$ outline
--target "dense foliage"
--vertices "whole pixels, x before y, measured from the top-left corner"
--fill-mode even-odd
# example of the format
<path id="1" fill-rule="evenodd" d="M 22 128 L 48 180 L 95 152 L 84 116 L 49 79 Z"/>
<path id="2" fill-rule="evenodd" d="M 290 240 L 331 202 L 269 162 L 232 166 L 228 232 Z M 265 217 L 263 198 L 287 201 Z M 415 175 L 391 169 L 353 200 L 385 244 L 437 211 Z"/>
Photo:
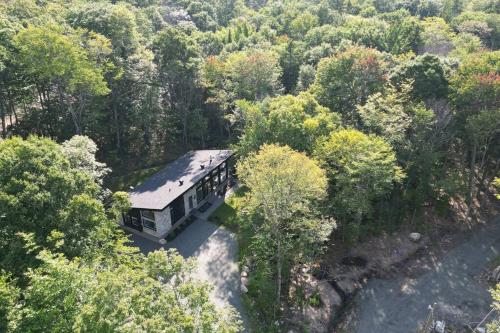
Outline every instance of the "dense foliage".
<path id="1" fill-rule="evenodd" d="M 8 301 L 0 303 L 0 325 L 16 300 L 39 296 L 24 294 L 27 284 L 39 289 L 37 274 L 63 274 L 83 292 L 106 287 L 108 274 L 120 271 L 123 257 L 131 256 L 112 220 L 128 207 L 125 193 L 111 194 L 103 188 L 113 176 L 166 162 L 190 149 L 233 147 L 242 160 L 239 173 L 247 188 L 253 216 L 258 215 L 261 228 L 254 230 L 253 246 L 264 250 L 258 264 L 261 283 L 250 283 L 249 298 L 282 292 L 287 284 L 264 283 L 287 277 L 293 264 L 313 259 L 314 255 L 274 256 L 278 240 L 296 250 L 320 233 L 312 248 L 320 248 L 325 236 L 354 242 L 373 232 L 398 227 L 408 219 L 418 222 L 430 206 L 445 214 L 450 198 L 467 201 L 471 220 L 475 215 L 474 209 L 498 182 L 500 164 L 500 10 L 498 1 L 482 0 L 127 0 L 119 1 L 101 0 L 9 0 L 0 2 L 0 133 L 3 138 L 19 136 L 0 142 L 0 267 L 6 271 L 0 277 L 0 293 Z M 49 264 L 54 261 L 76 265 L 86 275 L 96 260 L 118 265 L 98 271 L 103 284 L 90 286 L 80 279 Z M 270 176 L 286 178 L 276 191 L 297 194 L 294 208 L 277 196 L 261 197 L 259 193 L 272 186 L 258 178 Z M 271 326 L 280 317 L 279 303 L 261 309 L 264 325 Z M 123 267 L 132 281 L 149 281 L 151 289 L 159 286 L 142 269 Z M 75 304 L 74 323 L 83 318 L 79 310 L 96 305 L 92 299 Z M 324 236 L 326 221 L 337 221 L 338 233 Z M 266 205 L 274 202 L 285 215 L 269 214 Z M 37 304 L 26 304 L 20 313 L 38 313 Z M 268 301 L 277 303 L 289 301 L 286 292 Z M 14 325 L 31 325 L 24 319 L 17 318 Z M 96 160 L 96 153 L 114 172 Z M 288 183 L 290 175 L 304 179 Z M 310 174 L 301 169 L 311 166 Z"/>

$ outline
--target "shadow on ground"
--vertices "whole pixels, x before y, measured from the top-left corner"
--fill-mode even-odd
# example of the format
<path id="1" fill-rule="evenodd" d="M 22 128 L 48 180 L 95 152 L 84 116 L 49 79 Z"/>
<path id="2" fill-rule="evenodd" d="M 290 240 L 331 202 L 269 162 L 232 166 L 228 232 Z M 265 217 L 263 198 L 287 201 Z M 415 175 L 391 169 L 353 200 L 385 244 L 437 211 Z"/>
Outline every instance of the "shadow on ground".
<path id="1" fill-rule="evenodd" d="M 198 219 L 190 225 L 173 240 L 164 245 L 159 244 L 153 241 L 144 238 L 138 235 L 132 234 L 130 237 L 134 245 L 140 248 L 141 252 L 145 254 L 163 248 L 167 249 L 172 248 L 177 249 L 184 258 L 195 257 L 198 263 L 196 273 L 196 277 L 202 280 L 207 281 L 214 286 L 212 297 L 213 301 L 219 305 L 230 304 L 239 312 L 246 327 L 246 319 L 240 293 L 240 276 L 237 261 L 238 246 L 236 236 L 226 229 L 213 224 L 202 219 Z"/>
<path id="2" fill-rule="evenodd" d="M 419 324 L 423 322 L 429 314 L 428 306 L 436 302 L 442 308 L 447 308 L 451 312 L 462 314 L 472 322 L 478 322 L 490 309 L 491 299 L 486 285 L 480 282 L 478 277 L 484 271 L 486 264 L 500 254 L 500 219 L 498 218 L 487 225 L 475 230 L 441 258 L 429 258 L 429 264 L 425 272 L 417 276 L 401 274 L 392 279 L 371 279 L 359 294 L 357 298 L 358 318 L 356 333 L 390 333 L 415 332 Z"/>

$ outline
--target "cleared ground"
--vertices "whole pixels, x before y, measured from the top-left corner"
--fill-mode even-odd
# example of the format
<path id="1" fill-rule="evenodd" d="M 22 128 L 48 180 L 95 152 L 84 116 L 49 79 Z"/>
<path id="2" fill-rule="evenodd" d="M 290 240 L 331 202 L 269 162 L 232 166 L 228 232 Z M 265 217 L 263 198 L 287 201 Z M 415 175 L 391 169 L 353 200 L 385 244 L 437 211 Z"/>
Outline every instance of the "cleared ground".
<path id="1" fill-rule="evenodd" d="M 359 333 L 408 333 L 416 331 L 419 324 L 425 320 L 429 314 L 428 305 L 438 303 L 455 311 L 469 314 L 473 321 L 479 321 L 490 309 L 491 300 L 486 283 L 481 283 L 479 277 L 489 262 L 500 254 L 500 217 L 485 226 L 480 227 L 457 241 L 455 247 L 440 258 L 427 258 L 428 266 L 418 274 L 402 273 L 390 279 L 372 279 L 366 284 L 358 295 L 356 302 L 358 317 L 357 326 L 354 332 Z"/>

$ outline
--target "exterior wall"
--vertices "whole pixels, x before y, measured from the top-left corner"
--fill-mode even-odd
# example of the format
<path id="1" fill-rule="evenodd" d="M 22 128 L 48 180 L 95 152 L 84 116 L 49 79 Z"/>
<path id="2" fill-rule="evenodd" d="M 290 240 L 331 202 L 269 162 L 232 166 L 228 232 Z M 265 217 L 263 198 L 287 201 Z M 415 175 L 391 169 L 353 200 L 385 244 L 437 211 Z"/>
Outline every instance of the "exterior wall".
<path id="1" fill-rule="evenodd" d="M 155 211 L 156 228 L 157 230 L 156 232 L 157 236 L 161 236 L 167 233 L 171 228 L 172 227 L 171 222 L 170 207 L 166 207 L 163 211 Z"/>

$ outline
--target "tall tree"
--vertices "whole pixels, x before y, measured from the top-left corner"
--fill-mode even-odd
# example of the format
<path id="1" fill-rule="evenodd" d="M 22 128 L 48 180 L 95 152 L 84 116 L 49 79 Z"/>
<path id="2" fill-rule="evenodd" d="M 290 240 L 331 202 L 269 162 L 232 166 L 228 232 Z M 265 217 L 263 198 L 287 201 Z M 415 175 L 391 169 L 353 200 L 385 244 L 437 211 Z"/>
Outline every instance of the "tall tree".
<path id="1" fill-rule="evenodd" d="M 385 76 L 387 68 L 387 63 L 385 62 L 381 53 L 373 49 L 359 47 L 355 47 L 340 53 L 333 57 L 322 59 L 318 65 L 315 82 L 312 89 L 320 104 L 328 107 L 333 111 L 338 112 L 342 114 L 346 122 L 353 124 L 357 122 L 355 111 L 355 105 L 365 103 L 368 96 L 378 91 L 381 91 L 386 80 Z"/>
<path id="2" fill-rule="evenodd" d="M 115 230 L 116 226 L 110 223 L 104 211 L 104 206 L 97 198 L 99 187 L 88 174 L 72 167 L 61 147 L 51 140 L 31 136 L 26 140 L 17 137 L 0 142 L 0 209 L 2 213 L 0 219 L 0 232 L 2 236 L 0 243 L 0 267 L 18 274 L 33 263 L 33 256 L 28 254 L 24 246 L 25 241 L 20 237 L 20 233 L 24 234 L 31 233 L 37 245 L 54 249 L 59 248 L 70 256 L 76 256 L 87 252 L 98 251 L 99 246 L 108 246 L 101 242 L 95 244 L 95 234 L 107 234 L 113 239 L 114 235 L 103 229 Z M 56 241 L 62 241 L 64 245 L 58 245 Z"/>
<path id="3" fill-rule="evenodd" d="M 333 227 L 331 222 L 318 219 L 314 207 L 326 194 L 327 179 L 324 172 L 316 163 L 305 155 L 291 150 L 288 146 L 263 145 L 258 152 L 250 155 L 238 164 L 238 174 L 243 184 L 250 189 L 249 198 L 251 208 L 255 210 L 262 216 L 264 220 L 258 231 L 259 242 L 264 242 L 264 247 L 273 253 L 276 270 L 276 301 L 275 306 L 279 306 L 281 302 L 283 275 L 283 270 L 289 260 L 292 253 L 297 254 L 306 250 L 307 246 L 301 249 L 304 244 L 303 237 L 308 237 L 310 243 L 320 243 L 328 237 Z"/>
<path id="4" fill-rule="evenodd" d="M 84 113 L 88 104 L 89 95 L 104 95 L 110 92 L 104 79 L 105 63 L 100 63 L 98 58 L 82 45 L 88 44 L 95 45 L 100 44 L 99 51 L 107 52 L 106 40 L 93 33 L 85 35 L 83 31 L 72 31 L 56 25 L 47 25 L 39 27 L 29 27 L 19 32 L 14 39 L 15 46 L 19 51 L 18 61 L 36 89 L 41 107 L 45 112 L 56 112 L 64 118 L 68 112 L 75 128 L 74 133 L 81 134 L 84 130 Z M 44 125 L 50 128 L 53 124 L 49 123 Z"/>
<path id="5" fill-rule="evenodd" d="M 159 73 L 159 83 L 161 87 L 162 101 L 162 107 L 170 113 L 178 123 L 182 134 L 182 138 L 181 142 L 187 149 L 189 136 L 189 126 L 188 121 L 192 118 L 194 113 L 200 102 L 196 97 L 200 92 L 198 88 L 198 73 L 200 62 L 201 51 L 195 40 L 178 28 L 167 27 L 157 37 L 155 41 L 155 61 L 158 67 Z"/>
<path id="6" fill-rule="evenodd" d="M 396 161 L 396 156 L 391 146 L 379 137 L 366 135 L 356 130 L 342 130 L 332 133 L 329 138 L 319 143 L 315 151 L 315 155 L 321 162 L 329 176 L 330 186 L 330 194 L 333 199 L 334 206 L 332 207 L 335 213 L 346 225 L 340 225 L 346 235 L 350 241 L 357 240 L 362 220 L 373 211 L 373 201 L 388 193 L 392 188 L 394 184 L 402 179 L 403 174 Z"/>

